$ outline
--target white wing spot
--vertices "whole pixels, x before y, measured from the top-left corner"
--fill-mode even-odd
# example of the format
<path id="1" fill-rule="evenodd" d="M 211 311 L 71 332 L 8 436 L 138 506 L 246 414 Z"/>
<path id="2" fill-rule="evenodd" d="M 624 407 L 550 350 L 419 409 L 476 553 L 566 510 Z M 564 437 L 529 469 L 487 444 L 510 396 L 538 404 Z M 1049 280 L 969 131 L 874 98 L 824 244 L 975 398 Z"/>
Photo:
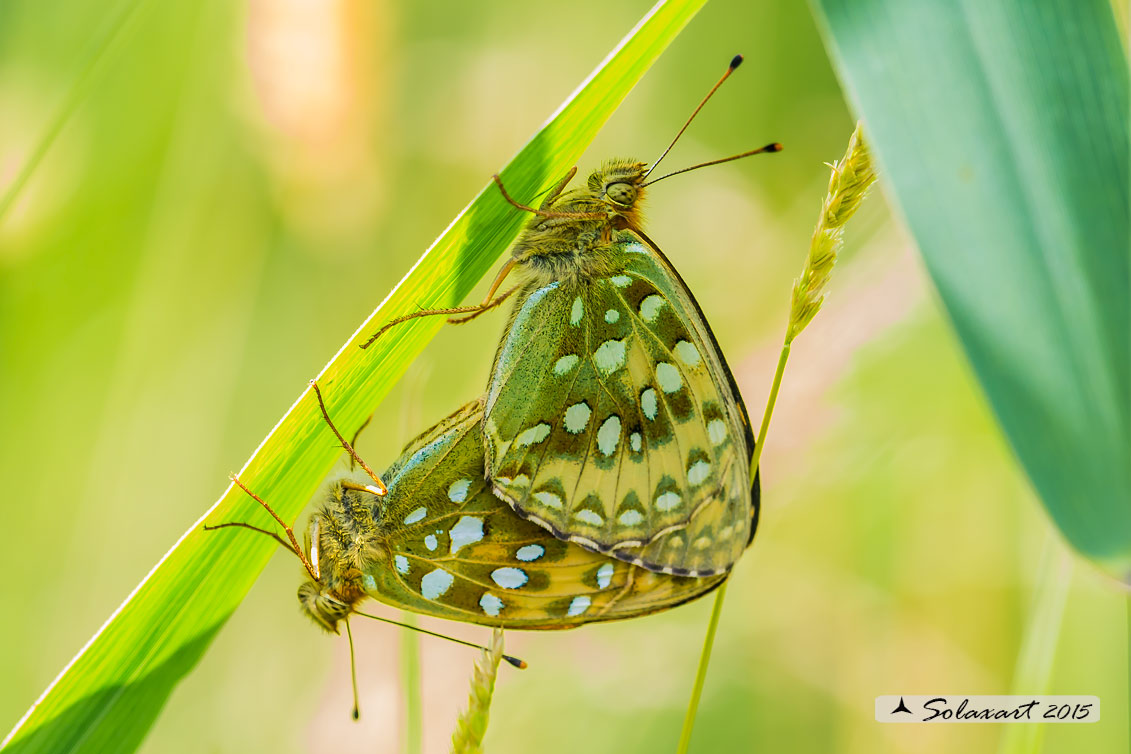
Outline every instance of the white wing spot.
<path id="1" fill-rule="evenodd" d="M 651 388 L 647 388 L 641 395 L 641 407 L 645 415 L 650 421 L 656 418 L 658 406 L 656 392 Z"/>
<path id="2" fill-rule="evenodd" d="M 607 375 L 619 369 L 625 362 L 626 347 L 624 340 L 607 340 L 599 345 L 594 354 L 594 360 L 598 370 Z"/>
<path id="3" fill-rule="evenodd" d="M 632 433 L 630 436 L 630 446 L 634 452 L 640 452 L 642 447 L 642 438 L 640 433 Z"/>
<path id="4" fill-rule="evenodd" d="M 562 509 L 562 500 L 557 494 L 547 491 L 540 491 L 535 493 L 534 492 L 534 497 L 545 506 L 555 509 Z"/>
<path id="5" fill-rule="evenodd" d="M 665 303 L 664 298 L 657 294 L 653 294 L 644 298 L 641 302 L 639 307 L 641 316 L 645 321 L 650 323 L 654 322 Z"/>
<path id="6" fill-rule="evenodd" d="M 613 564 L 610 562 L 602 565 L 598 570 L 596 575 L 597 579 L 597 584 L 600 589 L 604 589 L 608 587 L 611 581 L 615 568 Z"/>
<path id="7" fill-rule="evenodd" d="M 574 597 L 567 611 L 567 616 L 573 617 L 585 613 L 591 604 L 591 598 L 584 595 Z"/>
<path id="8" fill-rule="evenodd" d="M 511 567 L 504 567 L 493 570 L 491 577 L 499 587 L 510 589 L 516 589 L 522 587 L 527 583 L 528 579 L 526 572 L 519 568 Z"/>
<path id="9" fill-rule="evenodd" d="M 409 561 L 404 555 L 396 555 L 394 558 L 394 564 L 396 571 L 403 575 L 407 575 L 410 569 Z"/>
<path id="10" fill-rule="evenodd" d="M 572 306 L 570 318 L 570 324 L 577 327 L 581 322 L 584 315 L 584 306 L 581 297 L 576 296 Z"/>
<path id="11" fill-rule="evenodd" d="M 484 533 L 482 520 L 478 518 L 469 516 L 462 516 L 449 532 L 451 542 L 450 553 L 454 556 L 463 546 L 472 544 L 483 539 Z"/>
<path id="12" fill-rule="evenodd" d="M 430 534 L 425 537 L 425 545 L 429 551 L 435 551 L 438 546 L 438 541 L 436 535 Z"/>
<path id="13" fill-rule="evenodd" d="M 579 360 L 579 357 L 575 354 L 569 354 L 558 359 L 554 365 L 553 370 L 556 375 L 561 376 L 566 374 L 572 370 Z"/>
<path id="14" fill-rule="evenodd" d="M 612 324 L 616 323 L 619 319 L 620 315 L 618 311 L 614 309 L 610 309 L 606 311 L 604 318 L 607 323 Z"/>
<path id="15" fill-rule="evenodd" d="M 693 367 L 700 363 L 700 355 L 694 344 L 688 341 L 682 340 L 677 342 L 673 349 L 676 355 L 687 365 Z"/>
<path id="16" fill-rule="evenodd" d="M 462 503 L 466 501 L 468 492 L 471 484 L 471 479 L 461 479 L 451 484 L 448 493 L 449 499 L 453 502 Z"/>
<path id="17" fill-rule="evenodd" d="M 518 560 L 525 562 L 531 562 L 541 557 L 545 554 L 545 549 L 542 545 L 534 544 L 530 544 L 522 547 L 517 550 L 515 555 Z"/>
<path id="18" fill-rule="evenodd" d="M 453 575 L 442 569 L 438 568 L 423 577 L 421 581 L 421 593 L 426 599 L 433 600 L 441 596 L 450 588 L 454 581 Z"/>
<path id="19" fill-rule="evenodd" d="M 514 480 L 508 480 L 513 486 L 520 487 L 528 487 L 530 483 L 530 478 L 524 474 L 519 474 L 512 479 Z M 502 482 L 503 478 L 499 477 L 496 481 Z"/>
<path id="20" fill-rule="evenodd" d="M 375 578 L 370 573 L 364 573 L 362 576 L 362 580 L 365 590 L 371 592 L 376 591 L 377 587 Z"/>
<path id="21" fill-rule="evenodd" d="M 610 278 L 610 281 L 619 288 L 624 288 L 631 284 L 632 278 L 627 275 L 618 275 Z"/>
<path id="22" fill-rule="evenodd" d="M 597 512 L 587 509 L 581 509 L 574 514 L 574 518 L 585 523 L 597 526 L 604 524 L 604 519 Z"/>
<path id="23" fill-rule="evenodd" d="M 618 444 L 621 430 L 621 422 L 619 417 L 615 415 L 611 415 L 605 421 L 598 430 L 597 437 L 598 448 L 603 455 L 608 456 L 612 455 L 615 451 Z"/>
<path id="24" fill-rule="evenodd" d="M 425 507 L 419 507 L 412 511 L 405 517 L 404 522 L 407 525 L 415 524 L 425 518 L 427 511 Z"/>
<path id="25" fill-rule="evenodd" d="M 551 425 L 544 423 L 539 423 L 523 432 L 516 437 L 514 444 L 519 447 L 523 447 L 539 443 L 546 439 L 550 433 Z"/>
<path id="26" fill-rule="evenodd" d="M 639 524 L 644 521 L 644 517 L 638 510 L 629 509 L 620 514 L 618 518 L 618 522 L 627 526 L 634 526 Z"/>
<path id="27" fill-rule="evenodd" d="M 707 429 L 709 438 L 713 446 L 717 446 L 723 442 L 727 436 L 727 428 L 725 422 L 720 419 L 714 419 L 708 423 Z"/>
<path id="28" fill-rule="evenodd" d="M 710 476 L 710 464 L 706 461 L 702 460 L 698 460 L 688 468 L 687 479 L 690 484 L 696 486 L 701 484 Z"/>
<path id="29" fill-rule="evenodd" d="M 585 429 L 591 414 L 591 409 L 586 403 L 582 402 L 569 406 L 564 413 L 564 428 L 569 432 L 573 434 L 579 433 Z"/>
<path id="30" fill-rule="evenodd" d="M 479 604 L 484 613 L 492 617 L 497 617 L 504 606 L 503 601 L 495 595 L 488 593 L 484 593 L 479 602 Z"/>
<path id="31" fill-rule="evenodd" d="M 665 393 L 673 393 L 679 390 L 682 386 L 682 378 L 677 368 L 671 364 L 666 362 L 658 362 L 655 371 L 658 385 Z"/>
<path id="32" fill-rule="evenodd" d="M 679 494 L 675 492 L 670 491 L 661 494 L 656 497 L 654 504 L 657 509 L 663 511 L 671 510 L 677 507 L 681 504 L 681 498 Z"/>

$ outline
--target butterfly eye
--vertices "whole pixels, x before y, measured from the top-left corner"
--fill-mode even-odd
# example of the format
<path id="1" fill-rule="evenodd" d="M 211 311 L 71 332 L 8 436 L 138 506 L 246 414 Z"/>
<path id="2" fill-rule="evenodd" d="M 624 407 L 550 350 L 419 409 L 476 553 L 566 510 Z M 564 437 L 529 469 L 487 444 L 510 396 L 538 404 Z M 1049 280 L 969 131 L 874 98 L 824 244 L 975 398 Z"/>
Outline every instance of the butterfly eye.
<path id="1" fill-rule="evenodd" d="M 321 585 L 311 580 L 302 584 L 298 591 L 298 598 L 304 612 L 320 626 L 329 632 L 338 633 L 338 622 L 346 617 L 349 612 L 349 606 L 329 596 Z"/>
<path id="2" fill-rule="evenodd" d="M 636 187 L 631 184 L 623 182 L 616 182 L 606 186 L 605 191 L 606 195 L 613 203 L 623 206 L 631 206 L 634 202 L 636 198 Z"/>

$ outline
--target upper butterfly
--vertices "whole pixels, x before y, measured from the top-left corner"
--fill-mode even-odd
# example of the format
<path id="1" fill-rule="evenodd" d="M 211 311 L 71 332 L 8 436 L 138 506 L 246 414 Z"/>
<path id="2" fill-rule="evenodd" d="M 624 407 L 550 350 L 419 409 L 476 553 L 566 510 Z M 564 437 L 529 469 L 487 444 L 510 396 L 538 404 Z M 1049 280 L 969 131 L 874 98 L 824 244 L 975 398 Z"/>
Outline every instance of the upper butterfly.
<path id="1" fill-rule="evenodd" d="M 575 171 L 571 171 L 535 209 L 514 201 L 498 183 L 506 200 L 533 214 L 483 305 L 446 311 L 484 312 L 510 294 L 490 299 L 503 278 L 514 268 L 525 278 L 496 355 L 487 390 L 483 426 L 487 477 L 494 492 L 518 513 L 563 539 L 654 571 L 685 576 L 709 576 L 727 572 L 751 540 L 758 515 L 759 482 L 748 466 L 755 446 L 749 419 L 732 375 L 698 303 L 668 259 L 641 229 L 641 207 L 654 165 L 619 158 L 605 162 L 580 188 L 565 190 Z M 777 143 L 727 159 L 781 150 Z M 736 58 L 713 92 L 741 60 Z"/>

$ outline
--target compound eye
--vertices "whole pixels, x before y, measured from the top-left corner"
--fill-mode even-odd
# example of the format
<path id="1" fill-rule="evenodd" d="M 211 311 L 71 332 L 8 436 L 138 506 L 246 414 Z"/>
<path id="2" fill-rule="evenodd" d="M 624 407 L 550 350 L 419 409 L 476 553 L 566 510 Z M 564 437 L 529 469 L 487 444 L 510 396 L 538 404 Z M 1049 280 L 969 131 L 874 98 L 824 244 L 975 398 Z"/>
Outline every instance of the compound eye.
<path id="1" fill-rule="evenodd" d="M 634 203 L 636 196 L 636 188 L 631 184 L 623 182 L 618 182 L 607 185 L 605 191 L 606 195 L 613 203 L 623 206 L 629 206 Z"/>

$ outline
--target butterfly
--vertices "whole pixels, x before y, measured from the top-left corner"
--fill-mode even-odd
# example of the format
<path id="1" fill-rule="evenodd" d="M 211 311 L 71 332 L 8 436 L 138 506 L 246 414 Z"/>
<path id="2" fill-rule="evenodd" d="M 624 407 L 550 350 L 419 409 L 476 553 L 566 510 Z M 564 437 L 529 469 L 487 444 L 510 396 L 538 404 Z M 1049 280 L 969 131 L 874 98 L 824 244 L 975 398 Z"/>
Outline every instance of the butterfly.
<path id="1" fill-rule="evenodd" d="M 577 170 L 570 171 L 536 209 L 513 200 L 496 176 L 502 196 L 517 208 L 533 213 L 483 305 L 416 313 L 392 322 L 439 311 L 480 313 L 501 303 L 513 290 L 493 300 L 494 291 L 511 270 L 524 277 L 494 360 L 484 400 L 483 437 L 486 473 L 492 492 L 521 516 L 560 538 L 598 553 L 668 575 L 708 577 L 726 573 L 750 543 L 757 522 L 760 492 L 757 474 L 749 468 L 755 443 L 742 397 L 700 306 L 670 261 L 642 229 L 641 208 L 654 164 L 616 158 L 602 164 L 581 187 L 565 191 Z M 772 144 L 728 159 L 782 149 Z M 712 93 L 741 61 L 737 57 Z"/>
<path id="2" fill-rule="evenodd" d="M 303 561 L 310 577 L 298 590 L 302 610 L 322 628 L 336 633 L 363 600 L 370 597 L 393 607 L 439 618 L 515 629 L 564 629 L 588 623 L 624 619 L 664 610 L 704 595 L 722 583 L 726 575 L 703 579 L 657 574 L 554 537 L 543 528 L 522 519 L 493 494 L 485 478 L 481 423 L 483 415 L 482 401 L 473 401 L 415 438 L 382 476 L 383 487 L 347 475 L 330 482 L 320 505 L 309 520 L 305 545 L 300 550 L 288 526 L 280 520 L 293 544 L 275 537 Z M 335 433 L 352 456 L 356 454 L 335 428 Z M 235 479 L 237 483 L 272 512 L 269 506 Z"/>

